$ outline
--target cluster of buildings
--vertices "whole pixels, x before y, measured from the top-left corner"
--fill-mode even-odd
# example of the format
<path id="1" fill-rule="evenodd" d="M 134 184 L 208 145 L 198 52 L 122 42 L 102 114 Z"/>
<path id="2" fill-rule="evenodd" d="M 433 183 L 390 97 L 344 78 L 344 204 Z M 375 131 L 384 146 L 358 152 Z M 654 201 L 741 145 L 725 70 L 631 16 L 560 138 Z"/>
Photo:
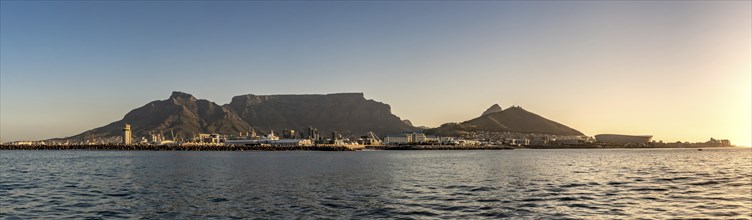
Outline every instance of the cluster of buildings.
<path id="1" fill-rule="evenodd" d="M 664 143 L 663 141 L 656 142 L 654 141 L 649 144 L 654 147 L 667 148 L 692 148 L 715 147 L 728 147 L 733 146 L 729 140 L 725 139 L 715 139 L 711 137 L 708 141 L 704 142 L 698 142 L 694 143 L 677 141 L 677 142 Z"/>
<path id="2" fill-rule="evenodd" d="M 269 134 L 263 135 L 258 135 L 252 128 L 250 132 L 243 133 L 243 131 L 236 136 L 228 137 L 228 135 L 218 134 L 198 134 L 194 137 L 179 141 L 175 140 L 174 134 L 172 140 L 168 140 L 159 132 L 152 132 L 149 137 L 142 137 L 140 142 L 136 143 L 133 140 L 133 136 L 130 125 L 126 124 L 122 130 L 123 134 L 120 144 L 128 145 L 135 144 L 168 145 L 232 145 L 255 146 L 327 146 L 364 145 L 381 145 L 382 141 L 372 132 L 357 138 L 344 138 L 339 132 L 332 132 L 330 138 L 326 138 L 320 134 L 318 128 L 309 127 L 307 132 L 298 132 L 292 129 L 283 129 L 280 137 L 273 129 Z"/>
<path id="3" fill-rule="evenodd" d="M 249 136 L 240 136 L 243 138 L 235 139 L 227 139 L 223 141 L 223 144 L 228 145 L 263 145 L 286 146 L 311 146 L 315 143 L 314 140 L 307 138 L 298 138 L 295 134 L 295 130 L 284 130 L 282 139 L 278 136 L 272 131 L 268 134 L 264 136 L 256 136 L 255 131 Z"/>
<path id="4" fill-rule="evenodd" d="M 474 146 L 481 145 L 481 141 L 454 137 L 442 137 L 431 135 L 427 135 L 421 132 L 404 132 L 399 135 L 387 135 L 384 139 L 384 144 L 389 145 L 419 144 L 432 144 L 451 145 L 470 146 Z"/>
<path id="5" fill-rule="evenodd" d="M 198 134 L 191 138 L 178 140 L 173 133 L 171 140 L 166 138 L 159 132 L 151 132 L 148 137 L 141 137 L 139 141 L 134 140 L 131 125 L 125 124 L 122 130 L 122 136 L 96 138 L 91 137 L 84 141 L 72 143 L 67 140 L 31 141 L 18 141 L 3 144 L 16 145 L 76 145 L 109 144 L 117 143 L 125 145 L 139 144 L 144 145 L 233 145 L 256 146 L 344 146 L 393 145 L 443 145 L 466 146 L 489 146 L 546 147 L 587 146 L 600 147 L 655 147 L 662 148 L 703 147 L 725 147 L 732 146 L 729 140 L 712 138 L 708 141 L 696 143 L 682 142 L 665 143 L 661 141 L 655 142 L 650 135 L 635 135 L 601 134 L 590 137 L 580 135 L 576 136 L 506 132 L 474 131 L 458 137 L 427 135 L 422 132 L 405 132 L 395 135 L 386 135 L 382 141 L 373 131 L 359 137 L 344 138 L 339 132 L 332 132 L 329 138 L 322 136 L 316 128 L 309 127 L 306 132 L 300 132 L 290 129 L 284 129 L 279 137 L 273 130 L 267 135 L 257 135 L 255 130 L 230 137 L 220 134 Z"/>
<path id="6" fill-rule="evenodd" d="M 484 131 L 473 131 L 466 134 L 461 138 L 476 140 L 492 145 L 525 146 L 565 146 L 586 145 L 595 142 L 594 138 L 582 135 L 557 135 L 549 134 L 527 133 L 506 132 Z"/>

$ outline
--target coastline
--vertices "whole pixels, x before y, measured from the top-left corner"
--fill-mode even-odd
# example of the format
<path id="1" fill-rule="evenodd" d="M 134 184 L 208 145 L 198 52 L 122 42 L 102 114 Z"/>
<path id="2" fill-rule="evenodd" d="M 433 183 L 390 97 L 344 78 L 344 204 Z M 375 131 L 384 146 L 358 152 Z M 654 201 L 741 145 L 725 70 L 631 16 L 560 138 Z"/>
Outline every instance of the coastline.
<path id="1" fill-rule="evenodd" d="M 0 150 L 96 150 L 119 151 L 355 151 L 355 148 L 344 146 L 249 146 L 227 145 L 140 145 L 0 145 Z"/>
<path id="2" fill-rule="evenodd" d="M 503 150 L 526 149 L 691 149 L 714 148 L 746 148 L 738 146 L 670 147 L 634 146 L 636 147 L 614 146 L 573 145 L 563 146 L 531 146 L 523 147 L 501 146 L 466 146 L 444 145 L 405 145 L 393 146 L 381 145 L 365 146 L 361 145 L 349 146 L 326 145 L 304 146 L 251 146 L 229 145 L 185 145 L 181 146 L 175 145 L 0 145 L 0 150 L 91 150 L 114 151 L 330 151 L 393 150 L 405 150 L 409 151 L 416 150 Z"/>
<path id="3" fill-rule="evenodd" d="M 511 150 L 516 149 L 510 146 L 466 146 L 444 145 L 409 145 L 387 146 L 382 145 L 380 146 L 367 146 L 366 149 L 379 150 Z"/>

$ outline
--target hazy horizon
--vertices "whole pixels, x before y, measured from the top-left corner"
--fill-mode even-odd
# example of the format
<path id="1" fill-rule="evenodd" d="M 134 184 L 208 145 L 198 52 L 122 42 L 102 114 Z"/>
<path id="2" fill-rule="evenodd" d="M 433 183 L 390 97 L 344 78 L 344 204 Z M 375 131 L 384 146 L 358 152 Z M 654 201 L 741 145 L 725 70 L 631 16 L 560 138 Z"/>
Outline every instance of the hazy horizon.
<path id="1" fill-rule="evenodd" d="M 447 122 L 460 122 L 474 118 L 495 103 L 504 108 L 515 105 L 578 130 L 589 136 L 604 133 L 653 135 L 655 140 L 702 142 L 710 138 L 729 139 L 736 145 L 752 146 L 752 1 L 690 2 L 444 2 L 254 2 L 230 1 L 211 2 L 71 1 L 2 1 L 0 9 L 0 139 L 4 141 L 45 139 L 70 136 L 119 120 L 129 111 L 155 100 L 167 99 L 172 91 L 182 91 L 223 105 L 234 96 L 246 94 L 313 94 L 363 92 L 366 98 L 389 104 L 394 114 L 419 126 L 435 127 Z"/>

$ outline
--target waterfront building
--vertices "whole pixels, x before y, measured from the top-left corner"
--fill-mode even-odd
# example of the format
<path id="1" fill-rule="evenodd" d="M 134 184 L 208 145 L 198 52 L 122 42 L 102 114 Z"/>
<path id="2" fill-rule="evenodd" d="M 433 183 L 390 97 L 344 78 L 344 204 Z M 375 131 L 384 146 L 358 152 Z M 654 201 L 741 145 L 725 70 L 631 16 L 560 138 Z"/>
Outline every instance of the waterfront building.
<path id="1" fill-rule="evenodd" d="M 150 132 L 151 142 L 154 143 L 163 141 L 165 139 L 162 136 L 162 134 L 157 132 Z"/>
<path id="2" fill-rule="evenodd" d="M 509 138 L 504 141 L 505 144 L 513 146 L 526 146 L 530 145 L 530 141 L 529 139 L 519 138 Z"/>
<path id="3" fill-rule="evenodd" d="M 344 145 L 345 143 L 345 141 L 341 134 L 336 131 L 334 131 L 333 130 L 331 139 L 329 140 L 329 144 L 338 145 Z"/>
<path id="4" fill-rule="evenodd" d="M 277 146 L 309 146 L 313 145 L 311 140 L 307 139 L 280 139 L 282 140 L 271 141 L 270 144 Z"/>
<path id="5" fill-rule="evenodd" d="M 296 138 L 296 134 L 295 130 L 289 129 L 284 129 L 282 134 L 282 138 L 285 139 L 294 139 Z"/>
<path id="6" fill-rule="evenodd" d="M 222 139 L 222 137 L 218 134 L 199 134 L 198 141 L 198 142 L 203 143 L 207 143 L 216 144 L 221 143 Z"/>
<path id="7" fill-rule="evenodd" d="M 125 145 L 129 145 L 132 144 L 132 137 L 131 128 L 130 124 L 125 124 L 124 128 L 123 129 L 124 134 L 123 135 L 123 142 L 121 142 Z"/>
<path id="8" fill-rule="evenodd" d="M 278 139 L 274 140 L 266 138 L 259 140 L 228 140 L 223 143 L 226 145 L 243 145 L 247 146 L 262 145 L 269 145 L 286 147 L 301 146 L 312 146 L 313 142 L 309 139 Z"/>
<path id="9" fill-rule="evenodd" d="M 384 144 L 402 144 L 409 143 L 409 137 L 404 135 L 387 135 L 384 139 Z"/>
<path id="10" fill-rule="evenodd" d="M 470 140 L 458 139 L 460 140 L 456 140 L 455 145 L 464 146 L 477 146 L 481 145 L 481 142 L 477 140 Z"/>
<path id="11" fill-rule="evenodd" d="M 425 143 L 429 141 L 438 141 L 439 139 L 438 137 L 432 136 L 429 139 L 424 133 L 420 132 L 403 132 L 403 134 L 399 135 L 387 135 L 384 140 L 384 144 L 396 144 L 419 143 Z"/>
<path id="12" fill-rule="evenodd" d="M 12 142 L 8 143 L 11 145 L 22 146 L 30 146 L 34 144 L 34 142 L 30 141 L 14 141 L 16 142 Z"/>
<path id="13" fill-rule="evenodd" d="M 426 136 L 424 133 L 420 132 L 410 132 L 412 133 L 407 133 L 407 135 L 411 136 L 410 141 L 412 143 L 421 143 L 426 142 Z"/>
<path id="14" fill-rule="evenodd" d="M 320 139 L 318 130 L 317 128 L 309 127 L 308 130 L 308 139 L 313 140 L 315 141 Z"/>

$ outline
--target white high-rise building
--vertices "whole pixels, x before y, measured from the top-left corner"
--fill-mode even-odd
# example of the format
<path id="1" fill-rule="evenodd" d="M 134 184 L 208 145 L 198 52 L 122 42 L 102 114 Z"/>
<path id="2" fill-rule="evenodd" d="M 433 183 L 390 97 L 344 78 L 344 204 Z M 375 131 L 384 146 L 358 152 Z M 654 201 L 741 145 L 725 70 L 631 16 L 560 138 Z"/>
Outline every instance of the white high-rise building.
<path id="1" fill-rule="evenodd" d="M 124 133 L 123 140 L 123 144 L 128 145 L 132 144 L 132 136 L 130 124 L 125 124 L 125 126 L 123 129 Z"/>

